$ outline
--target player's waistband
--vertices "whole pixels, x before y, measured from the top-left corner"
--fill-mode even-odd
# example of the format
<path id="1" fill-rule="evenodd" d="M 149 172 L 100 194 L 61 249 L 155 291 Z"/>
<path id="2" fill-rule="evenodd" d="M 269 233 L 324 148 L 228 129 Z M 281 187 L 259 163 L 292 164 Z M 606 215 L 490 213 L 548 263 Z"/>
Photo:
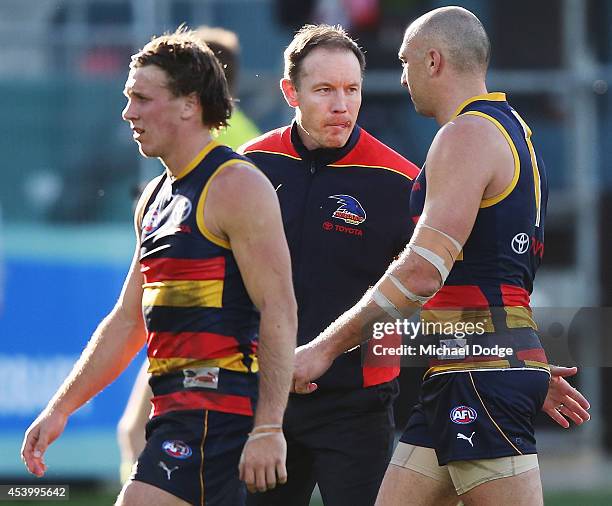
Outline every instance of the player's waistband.
<path id="1" fill-rule="evenodd" d="M 531 369 L 549 371 L 547 358 L 536 331 L 530 328 L 509 329 L 502 332 L 488 333 L 458 337 L 454 335 L 429 335 L 421 336 L 420 350 L 429 357 L 428 368 L 424 377 L 447 373 L 478 370 L 511 369 Z"/>
<path id="2" fill-rule="evenodd" d="M 198 368 L 187 368 L 177 372 L 160 375 L 152 375 L 149 381 L 153 394 L 152 402 L 153 406 L 153 415 L 158 415 L 171 411 L 202 409 L 252 416 L 257 396 L 258 382 L 257 374 L 224 370 L 217 367 L 200 367 Z"/>

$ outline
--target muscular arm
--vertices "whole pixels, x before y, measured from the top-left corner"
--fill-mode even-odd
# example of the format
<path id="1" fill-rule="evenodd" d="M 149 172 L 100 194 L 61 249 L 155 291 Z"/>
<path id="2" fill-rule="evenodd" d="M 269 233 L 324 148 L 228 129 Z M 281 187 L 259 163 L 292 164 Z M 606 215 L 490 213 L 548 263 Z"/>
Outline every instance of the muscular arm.
<path id="1" fill-rule="evenodd" d="M 249 295 L 260 311 L 260 322 L 258 355 L 260 368 L 258 404 L 254 422 L 255 430 L 263 430 L 245 443 L 239 467 L 241 476 L 250 491 L 264 491 L 286 481 L 286 443 L 280 431 L 292 376 L 297 326 L 297 310 L 291 278 L 291 267 L 288 248 L 284 234 L 278 201 L 272 185 L 263 174 L 250 165 L 227 166 L 215 179 L 211 185 L 205 207 L 204 218 L 210 231 L 229 241 Z"/>
<path id="2" fill-rule="evenodd" d="M 27 430 L 21 450 L 22 457 L 29 471 L 38 476 L 42 476 L 46 470 L 43 455 L 47 448 L 63 431 L 68 418 L 73 412 L 112 382 L 125 368 L 143 345 L 145 340 L 145 329 L 141 311 L 142 289 L 142 275 L 139 269 L 139 246 L 137 245 L 128 274 L 117 302 L 112 310 L 100 323 L 80 357 L 69 374 L 45 408 Z"/>
<path id="3" fill-rule="evenodd" d="M 482 199 L 500 193 L 511 181 L 514 169 L 512 153 L 505 139 L 493 124 L 482 118 L 474 117 L 460 117 L 441 128 L 434 140 L 426 159 L 427 175 L 427 190 L 424 209 L 416 228 L 424 223 L 452 237 L 462 246 L 471 232 Z M 296 391 L 306 393 L 313 390 L 309 382 L 321 375 L 338 355 L 360 344 L 372 336 L 363 333 L 373 321 L 383 321 L 390 318 L 374 301 L 373 293 L 390 274 L 396 278 L 415 295 L 422 297 L 432 297 L 442 285 L 440 274 L 432 264 L 408 248 L 389 267 L 382 279 L 362 297 L 358 304 L 341 316 L 317 338 L 298 350 L 296 362 Z M 413 313 L 419 308 L 415 304 Z M 411 315 L 404 313 L 406 319 Z"/>
<path id="4" fill-rule="evenodd" d="M 255 420 L 256 424 L 281 424 L 292 375 L 297 323 L 297 311 L 291 278 L 291 267 L 287 243 L 284 235 L 278 201 L 272 186 L 262 173 L 250 166 L 241 164 L 227 167 L 214 180 L 209 192 L 205 209 L 205 221 L 212 232 L 229 240 L 248 293 L 261 314 L 259 337 L 258 357 L 260 365 L 260 378 L 258 407 Z"/>

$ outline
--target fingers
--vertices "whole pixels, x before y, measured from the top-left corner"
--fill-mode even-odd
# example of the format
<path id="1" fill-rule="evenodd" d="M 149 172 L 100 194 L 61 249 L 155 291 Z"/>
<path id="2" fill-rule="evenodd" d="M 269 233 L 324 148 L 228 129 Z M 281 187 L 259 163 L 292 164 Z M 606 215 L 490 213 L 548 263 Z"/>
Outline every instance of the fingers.
<path id="1" fill-rule="evenodd" d="M 575 375 L 578 371 L 577 367 L 566 367 L 560 366 L 550 365 L 550 370 L 551 376 L 556 377 L 560 376 L 561 377 L 567 377 Z"/>
<path id="2" fill-rule="evenodd" d="M 245 461 L 244 456 L 245 450 L 244 447 L 240 457 L 239 464 L 238 469 L 239 467 L 239 480 L 247 482 L 246 481 Z"/>
<path id="3" fill-rule="evenodd" d="M 577 424 L 579 425 L 586 421 L 590 420 L 590 414 L 582 407 L 580 403 L 575 400 L 571 397 L 566 395 L 561 406 L 558 409 L 558 410 Z"/>
<path id="4" fill-rule="evenodd" d="M 250 493 L 263 492 L 273 489 L 279 484 L 287 483 L 287 473 L 285 464 L 286 448 L 282 433 L 279 434 L 261 439 L 247 441 L 239 465 L 239 473 L 240 479 L 244 481 Z M 278 436 L 280 436 L 279 440 L 274 441 Z"/>
<path id="5" fill-rule="evenodd" d="M 288 478 L 287 473 L 287 471 L 284 459 L 282 459 L 277 462 L 276 467 L 277 484 L 281 485 L 286 483 Z"/>
<path id="6" fill-rule="evenodd" d="M 257 490 L 255 484 L 255 474 L 254 469 L 249 466 L 247 466 L 244 471 L 242 479 L 243 479 L 246 485 L 249 492 L 254 494 Z"/>
<path id="7" fill-rule="evenodd" d="M 590 419 L 590 415 L 586 410 L 590 408 L 590 404 L 586 398 L 581 393 L 562 378 L 556 378 L 554 387 L 557 391 L 555 398 L 561 399 L 560 404 L 564 405 L 567 415 L 574 421 L 579 424 Z"/>
<path id="8" fill-rule="evenodd" d="M 565 394 L 567 398 L 575 402 L 582 408 L 585 410 L 590 408 L 590 404 L 586 398 L 575 388 L 568 384 L 566 389 L 565 384 L 562 393 Z"/>
<path id="9" fill-rule="evenodd" d="M 286 483 L 287 479 L 287 474 L 283 464 L 275 466 L 271 465 L 258 469 L 248 468 L 244 474 L 244 480 L 248 490 L 250 493 L 263 492 L 274 489 L 277 485 Z M 282 466 L 282 470 L 278 471 L 281 466 Z M 240 479 L 243 479 L 242 474 Z"/>
<path id="10" fill-rule="evenodd" d="M 544 410 L 557 424 L 566 429 L 569 428 L 570 424 L 566 418 L 556 409 L 552 408 L 549 408 Z"/>
<path id="11" fill-rule="evenodd" d="M 23 460 L 28 471 L 38 477 L 43 476 L 47 469 L 46 465 L 44 463 L 43 458 L 47 445 L 45 440 L 40 434 L 39 428 L 35 428 L 26 434 L 22 447 L 21 454 Z"/>
<path id="12" fill-rule="evenodd" d="M 306 381 L 302 381 L 298 379 L 294 378 L 290 391 L 294 393 L 303 394 L 309 394 L 317 390 L 318 386 L 316 383 Z"/>
<path id="13" fill-rule="evenodd" d="M 258 491 L 263 492 L 267 490 L 271 490 L 275 488 L 277 483 L 276 471 L 274 463 L 271 463 L 263 468 L 260 473 L 261 479 L 261 487 L 258 486 Z"/>
<path id="14" fill-rule="evenodd" d="M 564 428 L 569 428 L 569 419 L 578 425 L 580 425 L 591 418 L 587 411 L 590 407 L 588 400 L 576 389 L 569 384 L 563 377 L 569 371 L 570 375 L 575 374 L 576 368 L 565 368 L 554 366 L 551 369 L 552 376 L 549 385 L 548 393 L 544 405 L 544 411 L 557 423 Z"/>
<path id="15" fill-rule="evenodd" d="M 35 458 L 40 458 L 41 460 L 48 446 L 48 439 L 45 431 L 40 431 L 38 439 L 34 447 L 33 454 Z"/>
<path id="16" fill-rule="evenodd" d="M 26 462 L 26 459 L 30 457 L 32 453 L 35 442 L 33 434 L 29 431 L 24 437 L 21 448 L 21 457 L 24 462 Z"/>
<path id="17" fill-rule="evenodd" d="M 572 421 L 577 425 L 580 425 L 586 421 L 590 420 L 590 415 L 577 399 L 576 395 L 573 391 L 571 394 L 563 394 L 573 388 L 567 384 L 567 388 L 564 386 L 547 400 L 543 410 L 557 423 L 564 428 L 569 428 L 570 424 L 568 419 Z M 576 390 L 575 392 L 579 394 Z"/>
<path id="18" fill-rule="evenodd" d="M 590 418 L 583 418 L 578 412 L 574 411 L 564 404 L 555 410 L 557 411 L 573 421 L 575 424 L 580 425 L 584 422 Z M 588 416 L 588 412 L 586 415 Z"/>

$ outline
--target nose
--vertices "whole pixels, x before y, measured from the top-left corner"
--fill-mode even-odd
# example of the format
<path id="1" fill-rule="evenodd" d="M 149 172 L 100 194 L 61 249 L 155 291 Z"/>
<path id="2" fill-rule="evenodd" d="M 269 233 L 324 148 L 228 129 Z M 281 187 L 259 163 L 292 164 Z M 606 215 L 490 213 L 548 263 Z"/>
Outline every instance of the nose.
<path id="1" fill-rule="evenodd" d="M 333 113 L 345 113 L 347 110 L 347 98 L 344 91 L 340 89 L 335 95 L 333 105 Z"/>
<path id="2" fill-rule="evenodd" d="M 406 88 L 408 88 L 408 84 L 407 79 L 406 72 L 407 71 L 403 70 L 401 76 L 401 85 Z"/>
<path id="3" fill-rule="evenodd" d="M 137 116 L 135 110 L 135 108 L 132 101 L 128 99 L 127 103 L 123 110 L 121 114 L 122 115 L 122 119 L 126 121 L 133 121 Z"/>

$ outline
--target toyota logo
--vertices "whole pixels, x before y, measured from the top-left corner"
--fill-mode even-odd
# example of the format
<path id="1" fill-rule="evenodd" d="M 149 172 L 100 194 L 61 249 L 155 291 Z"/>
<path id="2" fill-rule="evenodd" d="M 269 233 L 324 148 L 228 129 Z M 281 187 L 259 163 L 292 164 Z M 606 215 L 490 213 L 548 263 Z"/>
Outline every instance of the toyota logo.
<path id="1" fill-rule="evenodd" d="M 527 252 L 529 248 L 530 241 L 529 236 L 525 233 L 519 233 L 512 238 L 511 246 L 514 252 L 518 254 L 523 254 Z"/>

